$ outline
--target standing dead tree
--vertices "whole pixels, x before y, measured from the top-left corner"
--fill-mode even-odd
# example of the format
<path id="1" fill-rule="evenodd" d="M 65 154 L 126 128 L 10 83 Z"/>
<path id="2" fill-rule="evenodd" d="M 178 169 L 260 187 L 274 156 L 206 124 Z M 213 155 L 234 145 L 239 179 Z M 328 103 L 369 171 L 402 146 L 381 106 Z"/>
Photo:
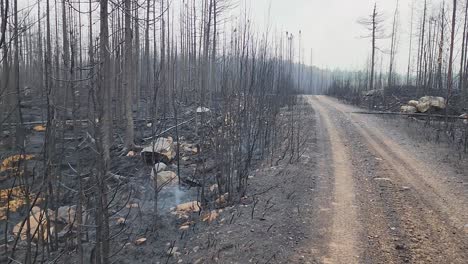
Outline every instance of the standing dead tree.
<path id="1" fill-rule="evenodd" d="M 368 35 L 363 36 L 363 38 L 371 38 L 371 46 L 370 77 L 368 87 L 369 90 L 374 90 L 375 78 L 376 51 L 378 50 L 377 44 L 377 40 L 384 38 L 384 33 L 383 24 L 384 20 L 383 15 L 379 12 L 377 8 L 377 4 L 375 2 L 372 14 L 367 18 L 358 19 L 358 23 L 362 25 L 369 31 Z"/>

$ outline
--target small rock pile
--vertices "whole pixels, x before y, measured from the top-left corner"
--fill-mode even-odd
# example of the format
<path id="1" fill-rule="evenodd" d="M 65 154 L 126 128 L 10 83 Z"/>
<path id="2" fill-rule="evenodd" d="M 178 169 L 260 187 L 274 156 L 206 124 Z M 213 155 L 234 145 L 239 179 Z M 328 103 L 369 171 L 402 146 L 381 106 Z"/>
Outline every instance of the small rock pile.
<path id="1" fill-rule="evenodd" d="M 446 108 L 446 101 L 443 97 L 426 96 L 422 97 L 417 101 L 415 100 L 411 100 L 405 105 L 401 106 L 400 111 L 403 113 L 425 113 L 429 111 L 430 109 L 434 109 L 441 110 Z"/>

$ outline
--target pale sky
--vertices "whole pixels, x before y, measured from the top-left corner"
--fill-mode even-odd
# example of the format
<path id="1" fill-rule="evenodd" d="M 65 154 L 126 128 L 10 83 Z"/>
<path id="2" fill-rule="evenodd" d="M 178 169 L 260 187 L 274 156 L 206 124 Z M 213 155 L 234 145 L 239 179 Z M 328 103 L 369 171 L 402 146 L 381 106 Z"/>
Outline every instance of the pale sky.
<path id="1" fill-rule="evenodd" d="M 306 53 L 305 60 L 308 65 L 310 61 L 310 50 L 312 47 L 314 65 L 322 67 L 349 69 L 353 70 L 365 68 L 367 58 L 370 52 L 370 39 L 362 39 L 361 36 L 366 35 L 365 29 L 356 22 L 359 18 L 367 16 L 372 13 L 374 1 L 368 0 L 250 0 L 252 18 L 259 29 L 263 28 L 267 21 L 269 6 L 271 5 L 270 19 L 272 26 L 297 34 L 302 29 L 302 44 Z M 398 71 L 406 71 L 409 42 L 411 7 L 412 0 L 400 0 L 400 36 L 397 59 Z M 379 11 L 384 14 L 387 34 L 390 34 L 394 11 L 397 0 L 376 0 Z M 381 48 L 389 49 L 390 39 L 378 41 Z M 421 7 L 415 6 L 415 19 L 420 12 Z M 387 68 L 385 60 L 383 69 Z M 379 61 L 376 66 L 380 67 Z"/>

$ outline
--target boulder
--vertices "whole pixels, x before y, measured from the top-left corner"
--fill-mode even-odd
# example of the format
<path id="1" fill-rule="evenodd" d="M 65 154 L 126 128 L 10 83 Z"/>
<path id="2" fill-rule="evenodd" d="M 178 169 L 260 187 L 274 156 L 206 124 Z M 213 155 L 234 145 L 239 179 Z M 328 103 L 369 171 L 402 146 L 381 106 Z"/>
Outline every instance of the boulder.
<path id="1" fill-rule="evenodd" d="M 194 201 L 186 203 L 177 205 L 175 209 L 176 212 L 179 213 L 190 213 L 199 212 L 201 209 L 201 204 L 197 201 Z"/>
<path id="2" fill-rule="evenodd" d="M 417 111 L 421 113 L 426 113 L 431 107 L 431 106 L 430 102 L 419 102 L 416 108 L 417 108 Z"/>
<path id="3" fill-rule="evenodd" d="M 161 171 L 156 174 L 157 184 L 158 188 L 164 185 L 166 185 L 177 182 L 178 181 L 178 177 L 177 174 L 171 171 Z M 152 173 L 151 177 L 153 181 L 155 180 L 154 173 Z"/>
<path id="4" fill-rule="evenodd" d="M 30 226 L 30 234 L 33 239 L 37 240 L 41 239 L 42 240 L 47 241 L 48 237 L 47 226 L 47 221 L 46 216 L 44 211 L 39 208 L 40 207 L 35 206 L 31 210 L 29 218 Z M 13 229 L 13 234 L 16 236 L 20 235 L 21 240 L 27 240 L 27 223 L 25 222 L 23 226 L 23 221 L 21 221 L 15 225 Z M 50 220 L 53 221 L 54 217 L 54 212 L 48 209 L 48 215 Z M 52 233 L 54 229 L 54 226 L 51 222 L 50 227 L 50 232 Z"/>
<path id="5" fill-rule="evenodd" d="M 211 211 L 206 213 L 202 216 L 202 220 L 203 222 L 207 222 L 210 223 L 214 221 L 219 217 L 219 213 L 218 212 L 214 210 L 215 211 Z"/>
<path id="6" fill-rule="evenodd" d="M 176 152 L 174 146 L 172 137 L 165 138 L 161 137 L 161 138 L 156 139 L 153 143 L 146 147 L 142 150 L 141 154 L 146 163 L 151 165 L 155 162 L 160 162 L 169 163 L 173 160 L 176 155 Z"/>
<path id="7" fill-rule="evenodd" d="M 159 162 L 160 163 L 156 163 L 154 166 L 155 171 L 158 173 L 163 171 L 166 170 L 167 166 L 165 163 Z"/>
<path id="8" fill-rule="evenodd" d="M 75 222 L 76 210 L 77 206 L 75 205 L 71 205 L 73 206 L 62 206 L 58 208 L 57 213 L 57 221 L 63 222 L 64 223 L 68 225 L 72 225 L 76 224 Z M 88 216 L 86 213 L 84 207 L 82 210 L 82 222 L 83 224 L 87 222 L 87 218 Z"/>
<path id="9" fill-rule="evenodd" d="M 444 98 L 442 97 L 426 96 L 419 98 L 419 103 L 429 103 L 430 107 L 433 107 L 439 109 L 445 109 L 446 107 L 446 102 Z"/>
<path id="10" fill-rule="evenodd" d="M 417 108 L 414 106 L 409 105 L 405 105 L 401 107 L 400 112 L 405 113 L 415 113 L 417 112 Z"/>
<path id="11" fill-rule="evenodd" d="M 418 101 L 414 100 L 410 100 L 407 105 L 410 106 L 412 106 L 416 108 L 419 103 Z"/>

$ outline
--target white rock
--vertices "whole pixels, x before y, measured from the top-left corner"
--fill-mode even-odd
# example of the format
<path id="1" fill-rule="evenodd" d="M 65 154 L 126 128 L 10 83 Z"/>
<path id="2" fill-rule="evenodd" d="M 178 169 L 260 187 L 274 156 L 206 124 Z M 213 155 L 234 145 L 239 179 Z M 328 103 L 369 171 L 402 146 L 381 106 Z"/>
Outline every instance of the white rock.
<path id="1" fill-rule="evenodd" d="M 156 172 L 160 172 L 165 170 L 167 167 L 167 165 L 161 162 L 160 162 L 156 164 L 155 165 L 154 167 Z"/>
<path id="2" fill-rule="evenodd" d="M 436 108 L 441 109 L 445 109 L 446 107 L 446 102 L 444 98 L 443 97 L 425 96 L 423 98 L 422 96 L 419 100 L 420 103 L 429 103 L 430 106 Z"/>
<path id="3" fill-rule="evenodd" d="M 416 106 L 420 103 L 418 101 L 414 100 L 410 100 L 407 105 L 415 107 L 418 107 Z"/>
<path id="4" fill-rule="evenodd" d="M 400 112 L 405 113 L 415 113 L 417 112 L 417 108 L 413 106 L 409 105 L 403 105 L 405 106 L 401 106 L 400 111 Z"/>
<path id="5" fill-rule="evenodd" d="M 197 113 L 205 113 L 210 112 L 210 109 L 205 107 L 198 107 L 196 110 Z"/>
<path id="6" fill-rule="evenodd" d="M 157 174 L 157 184 L 158 188 L 161 186 L 170 184 L 175 183 L 178 181 L 178 177 L 177 174 L 171 171 L 162 171 L 158 173 Z M 151 177 L 154 182 L 154 173 L 152 173 Z"/>

